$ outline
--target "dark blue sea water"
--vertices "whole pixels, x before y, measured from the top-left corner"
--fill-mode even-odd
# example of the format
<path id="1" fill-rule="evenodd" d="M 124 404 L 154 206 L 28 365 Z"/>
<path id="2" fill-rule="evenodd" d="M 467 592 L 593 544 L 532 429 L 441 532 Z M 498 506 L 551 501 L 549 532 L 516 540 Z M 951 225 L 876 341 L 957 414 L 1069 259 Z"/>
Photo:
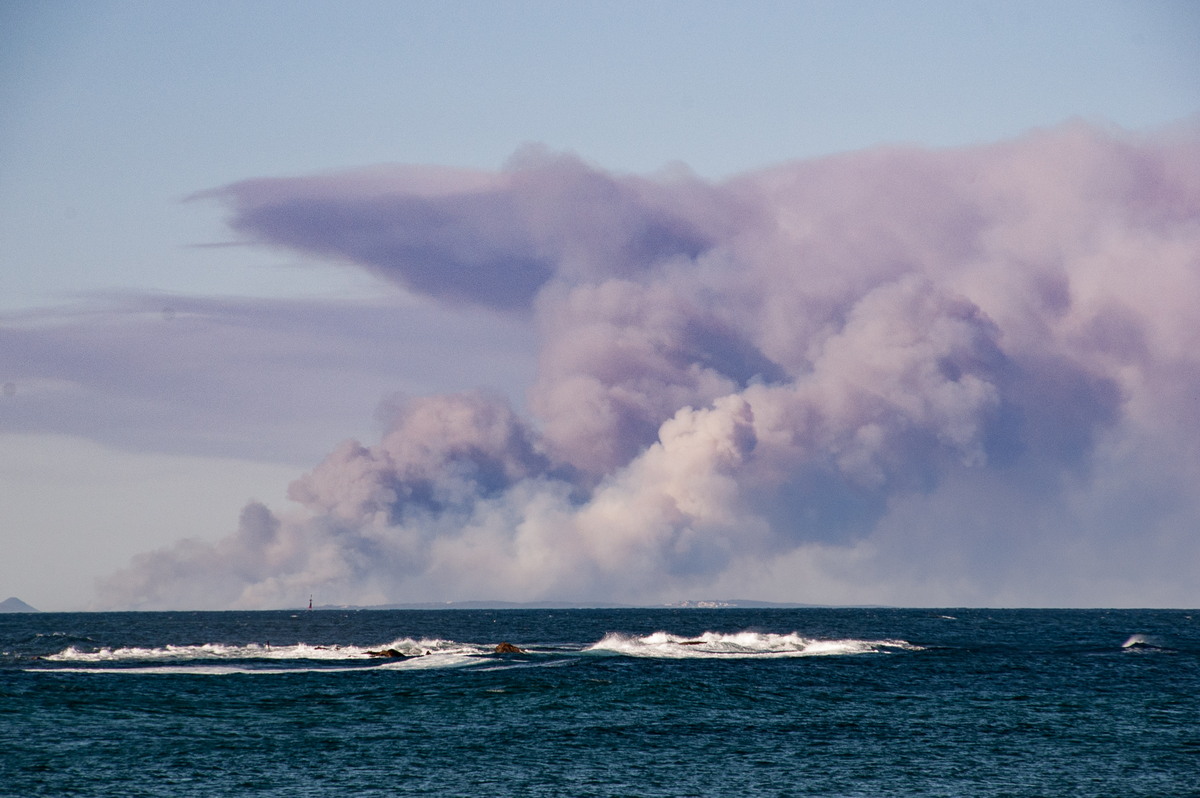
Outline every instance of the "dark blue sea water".
<path id="1" fill-rule="evenodd" d="M 623 609 L 31 614 L 0 616 L 0 794 L 7 796 L 481 796 L 1200 796 L 1200 611 L 1142 611 L 811 609 Z M 494 655 L 500 641 L 514 642 L 526 653 Z M 410 657 L 381 659 L 366 653 L 391 647 Z"/>

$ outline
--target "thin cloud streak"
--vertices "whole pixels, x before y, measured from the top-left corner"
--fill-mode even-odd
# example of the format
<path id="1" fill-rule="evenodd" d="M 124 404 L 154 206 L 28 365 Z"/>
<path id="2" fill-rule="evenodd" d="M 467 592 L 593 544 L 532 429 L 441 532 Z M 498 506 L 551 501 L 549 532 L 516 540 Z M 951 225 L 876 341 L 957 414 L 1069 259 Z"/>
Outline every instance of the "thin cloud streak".
<path id="1" fill-rule="evenodd" d="M 7 432 L 80 436 L 118 449 L 147 453 L 190 454 L 309 465 L 345 434 L 347 419 L 359 417 L 369 426 L 380 397 L 396 392 L 413 394 L 469 388 L 484 380 L 518 398 L 534 371 L 529 324 L 491 314 L 469 314 L 384 297 L 378 301 L 241 299 L 117 294 L 91 297 L 77 306 L 7 314 L 0 321 L 0 373 L 12 388 L 3 405 L 0 428 Z"/>
<path id="2" fill-rule="evenodd" d="M 997 144 L 946 151 L 883 149 L 776 166 L 713 185 L 681 172 L 645 177 L 609 174 L 571 157 L 524 150 L 502 173 L 481 175 L 405 169 L 241 183 L 206 193 L 231 207 L 231 226 L 252 241 L 354 263 L 432 300 L 529 317 L 536 326 L 538 370 L 523 416 L 501 395 L 479 392 L 425 396 L 392 405 L 384 438 L 376 445 L 347 441 L 291 487 L 297 509 L 277 515 L 257 504 L 246 508 L 237 531 L 215 545 L 186 542 L 142 556 L 101 585 L 101 606 L 292 606 L 313 591 L 335 604 L 464 599 L 654 601 L 706 594 L 808 602 L 1048 605 L 1196 604 L 1193 577 L 1200 555 L 1200 402 L 1200 137 L 1193 127 L 1142 136 L 1075 123 Z"/>

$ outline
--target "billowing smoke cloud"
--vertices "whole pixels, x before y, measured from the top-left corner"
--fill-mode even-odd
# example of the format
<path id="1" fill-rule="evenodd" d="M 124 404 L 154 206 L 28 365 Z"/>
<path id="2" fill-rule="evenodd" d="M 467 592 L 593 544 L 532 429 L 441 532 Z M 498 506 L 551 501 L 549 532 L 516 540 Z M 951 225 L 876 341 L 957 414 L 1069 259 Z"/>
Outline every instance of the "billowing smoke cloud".
<path id="1" fill-rule="evenodd" d="M 364 603 L 463 599 L 653 601 L 700 596 L 843 603 L 1066 605 L 1197 604 L 1200 543 L 1200 136 L 1194 128 L 1137 136 L 1076 123 L 999 144 L 949 151 L 886 149 L 783 165 L 715 184 L 678 172 L 648 178 L 608 174 L 570 157 L 526 150 L 499 174 L 403 169 L 239 183 L 210 193 L 233 208 L 232 226 L 255 241 L 352 262 L 438 301 L 530 316 L 538 330 L 538 371 L 524 417 L 489 392 L 410 398 L 389 404 L 389 429 L 378 444 L 347 441 L 291 487 L 298 508 L 278 518 L 260 504 L 246 507 L 238 532 L 214 545 L 187 542 L 143 556 L 102 585 L 104 605 L 135 606 L 294 606 L 313 592 L 326 601 Z"/>

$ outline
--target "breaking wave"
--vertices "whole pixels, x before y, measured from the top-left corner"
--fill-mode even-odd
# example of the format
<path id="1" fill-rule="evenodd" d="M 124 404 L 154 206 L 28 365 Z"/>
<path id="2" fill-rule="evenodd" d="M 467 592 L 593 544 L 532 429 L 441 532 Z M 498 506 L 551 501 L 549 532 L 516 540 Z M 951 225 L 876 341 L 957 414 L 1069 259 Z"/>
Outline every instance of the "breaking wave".
<path id="1" fill-rule="evenodd" d="M 1122 645 L 1122 649 L 1127 652 L 1150 651 L 1168 651 L 1172 650 L 1159 638 L 1154 636 L 1139 633 L 1131 635 Z"/>
<path id="2" fill-rule="evenodd" d="M 357 659 L 372 656 L 373 652 L 392 650 L 407 658 L 432 654 L 480 654 L 489 651 L 484 647 L 437 639 L 416 640 L 405 638 L 371 647 L 297 644 L 289 645 L 272 645 L 268 643 L 254 643 L 239 645 L 212 643 L 197 645 L 171 645 L 153 648 L 125 647 L 82 651 L 74 646 L 44 658 L 48 661 L 90 663 L 121 662 L 163 662 L 227 660 L 334 660 Z"/>
<path id="3" fill-rule="evenodd" d="M 172 645 L 150 648 L 134 647 L 104 648 L 88 651 L 74 646 L 41 658 L 45 662 L 77 667 L 60 667 L 55 670 L 88 672 L 222 674 L 231 673 L 281 673 L 314 671 L 333 672 L 362 669 L 366 665 L 389 668 L 401 666 L 412 668 L 457 667 L 490 653 L 491 648 L 447 640 L 403 638 L 375 646 L 329 645 L 252 643 L 239 645 L 212 643 L 196 645 Z"/>
<path id="4" fill-rule="evenodd" d="M 645 658 L 686 659 L 721 658 L 774 658 L 853 655 L 922 650 L 904 640 L 814 639 L 795 634 L 773 634 L 747 631 L 731 633 L 706 632 L 693 638 L 659 631 L 642 637 L 613 633 L 590 645 L 565 647 L 523 646 L 521 655 L 496 655 L 494 646 L 440 639 L 403 638 L 374 646 L 249 643 L 239 645 L 216 643 L 154 647 L 103 647 L 91 650 L 74 645 L 39 659 L 59 672 L 217 675 L 243 673 L 341 672 L 371 670 L 427 670 L 471 667 L 487 669 L 560 666 L 596 654 Z"/>
<path id="5" fill-rule="evenodd" d="M 807 638 L 795 633 L 785 634 L 747 632 L 732 633 L 707 632 L 696 637 L 683 637 L 663 632 L 637 637 L 618 634 L 610 634 L 586 650 L 610 652 L 628 656 L 658 658 L 735 658 L 837 656 L 922 650 L 918 647 L 904 640 L 869 640 L 847 639 L 826 640 Z"/>

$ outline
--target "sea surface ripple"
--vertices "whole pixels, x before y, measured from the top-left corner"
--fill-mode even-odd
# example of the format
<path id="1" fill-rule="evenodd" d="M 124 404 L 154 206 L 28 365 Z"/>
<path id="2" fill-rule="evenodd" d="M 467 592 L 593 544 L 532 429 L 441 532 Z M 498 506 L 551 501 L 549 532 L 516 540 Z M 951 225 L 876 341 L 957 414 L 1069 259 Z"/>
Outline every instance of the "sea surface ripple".
<path id="1" fill-rule="evenodd" d="M 488 610 L 329 610 L 285 612 L 28 614 L 0 616 L 0 790 L 2 796 L 324 796 L 329 795 L 520 796 L 1200 796 L 1200 614 L 1182 610 L 728 609 Z M 521 648 L 520 653 L 494 653 L 504 640 Z"/>

